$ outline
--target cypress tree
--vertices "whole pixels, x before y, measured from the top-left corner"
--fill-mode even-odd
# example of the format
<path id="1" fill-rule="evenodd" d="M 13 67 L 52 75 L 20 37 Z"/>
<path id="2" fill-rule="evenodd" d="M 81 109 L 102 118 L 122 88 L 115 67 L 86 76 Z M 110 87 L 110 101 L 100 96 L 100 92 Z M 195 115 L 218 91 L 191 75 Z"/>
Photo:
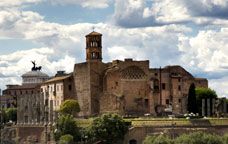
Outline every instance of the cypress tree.
<path id="1" fill-rule="evenodd" d="M 196 113 L 194 114 L 198 113 L 198 108 L 196 98 L 195 88 L 195 84 L 193 82 L 190 86 L 189 90 L 188 97 L 187 109 L 189 113 Z"/>

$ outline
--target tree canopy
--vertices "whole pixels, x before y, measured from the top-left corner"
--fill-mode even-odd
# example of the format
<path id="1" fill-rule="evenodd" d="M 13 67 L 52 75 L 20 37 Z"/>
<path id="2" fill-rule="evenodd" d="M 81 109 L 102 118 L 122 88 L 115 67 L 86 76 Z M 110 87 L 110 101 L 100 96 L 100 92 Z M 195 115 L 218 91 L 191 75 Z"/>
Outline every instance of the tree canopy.
<path id="1" fill-rule="evenodd" d="M 0 116 L 3 123 L 4 122 L 5 123 L 9 121 L 10 120 L 14 122 L 18 121 L 17 120 L 17 109 L 15 108 L 5 108 L 7 109 L 2 109 L 1 112 Z"/>
<path id="2" fill-rule="evenodd" d="M 79 140 L 80 139 L 80 135 L 79 128 L 78 128 L 74 119 L 72 115 L 61 115 L 57 121 L 57 124 L 54 132 L 55 140 L 57 141 L 59 140 L 61 136 L 69 134 L 68 135 L 74 136 L 73 137 L 73 138 L 75 142 Z"/>
<path id="3" fill-rule="evenodd" d="M 215 134 L 205 133 L 207 132 L 203 132 L 197 131 L 199 132 L 195 132 L 187 134 L 183 134 L 178 137 L 174 138 L 176 139 L 171 139 L 171 138 L 165 135 L 153 136 L 147 136 L 143 142 L 143 144 L 227 144 L 227 135 L 221 136 Z"/>
<path id="4" fill-rule="evenodd" d="M 201 114 L 202 108 L 202 99 L 208 98 L 206 99 L 210 98 L 208 99 L 217 98 L 217 95 L 215 91 L 209 88 L 197 88 L 195 89 L 197 104 L 199 109 L 199 113 Z"/>
<path id="5" fill-rule="evenodd" d="M 61 104 L 60 109 L 60 113 L 63 114 L 69 114 L 75 116 L 80 110 L 79 104 L 78 104 L 77 100 L 71 99 L 65 101 Z"/>
<path id="6" fill-rule="evenodd" d="M 190 86 L 189 90 L 188 97 L 187 109 L 190 114 L 191 112 L 194 113 L 198 113 L 198 108 L 196 99 L 195 86 L 193 82 Z"/>
<path id="7" fill-rule="evenodd" d="M 61 136 L 60 139 L 59 144 L 74 144 L 73 137 L 72 135 L 68 134 Z"/>
<path id="8" fill-rule="evenodd" d="M 120 142 L 124 139 L 124 137 L 128 130 L 128 125 L 119 115 L 115 114 L 105 114 L 100 117 L 96 118 L 93 122 L 91 128 L 89 132 L 90 136 L 88 137 L 94 141 L 102 141 L 106 143 L 107 144 L 119 143 Z"/>
<path id="9" fill-rule="evenodd" d="M 196 88 L 195 90 L 197 99 L 208 98 L 217 98 L 217 95 L 215 91 L 209 88 Z"/>
<path id="10" fill-rule="evenodd" d="M 15 123 L 17 120 L 17 109 L 15 108 L 8 108 L 7 110 L 6 108 L 6 113 L 8 120 L 14 121 Z"/>

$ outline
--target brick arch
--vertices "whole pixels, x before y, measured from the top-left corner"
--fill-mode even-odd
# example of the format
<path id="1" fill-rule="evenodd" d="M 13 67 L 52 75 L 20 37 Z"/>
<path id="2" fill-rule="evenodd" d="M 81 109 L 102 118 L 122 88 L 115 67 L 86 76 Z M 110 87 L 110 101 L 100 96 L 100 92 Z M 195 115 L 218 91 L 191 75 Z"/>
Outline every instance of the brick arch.
<path id="1" fill-rule="evenodd" d="M 146 75 L 144 71 L 140 68 L 136 66 L 130 66 L 126 68 L 121 71 L 121 78 L 124 79 L 145 79 L 146 77 Z"/>

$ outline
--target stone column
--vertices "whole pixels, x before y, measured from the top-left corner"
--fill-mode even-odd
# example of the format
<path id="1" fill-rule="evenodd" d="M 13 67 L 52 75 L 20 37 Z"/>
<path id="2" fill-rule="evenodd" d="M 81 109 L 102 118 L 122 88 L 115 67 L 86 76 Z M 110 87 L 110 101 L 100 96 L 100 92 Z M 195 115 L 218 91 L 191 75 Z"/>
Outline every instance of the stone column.
<path id="1" fill-rule="evenodd" d="M 50 100 L 50 106 L 49 111 L 50 115 L 49 113 L 50 118 L 49 116 L 49 122 L 52 123 L 53 123 L 53 100 Z"/>
<path id="2" fill-rule="evenodd" d="M 155 115 L 154 102 L 153 96 L 153 92 L 152 90 L 149 94 L 149 113 L 153 115 Z"/>
<path id="3" fill-rule="evenodd" d="M 210 107 L 211 109 L 210 99 L 207 99 L 207 116 L 211 116 L 211 110 Z"/>
<path id="4" fill-rule="evenodd" d="M 212 116 L 214 116 L 215 112 L 215 99 L 213 97 L 212 102 Z"/>
<path id="5" fill-rule="evenodd" d="M 202 116 L 205 116 L 205 99 L 202 99 Z"/>

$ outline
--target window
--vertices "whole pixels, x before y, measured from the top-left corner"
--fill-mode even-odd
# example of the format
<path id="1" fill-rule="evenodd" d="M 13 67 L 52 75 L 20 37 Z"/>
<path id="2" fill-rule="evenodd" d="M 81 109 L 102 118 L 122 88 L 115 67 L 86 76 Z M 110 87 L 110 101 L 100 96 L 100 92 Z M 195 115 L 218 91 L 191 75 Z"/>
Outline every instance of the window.
<path id="1" fill-rule="evenodd" d="M 169 99 L 166 99 L 166 103 L 168 106 L 169 103 Z"/>
<path id="2" fill-rule="evenodd" d="M 182 79 L 178 78 L 178 82 L 181 82 L 181 80 Z"/>
<path id="3" fill-rule="evenodd" d="M 96 53 L 94 52 L 93 51 L 91 55 L 92 59 L 95 59 L 96 57 Z"/>
<path id="4" fill-rule="evenodd" d="M 181 99 L 178 99 L 178 102 L 181 103 Z"/>
<path id="5" fill-rule="evenodd" d="M 146 108 L 150 107 L 149 106 L 149 103 L 148 99 L 145 99 L 144 103 Z"/>
<path id="6" fill-rule="evenodd" d="M 155 73 L 155 76 L 159 75 L 157 74 L 159 73 Z"/>
<path id="7" fill-rule="evenodd" d="M 115 82 L 116 86 L 118 86 L 118 82 Z"/>
<path id="8" fill-rule="evenodd" d="M 70 85 L 68 85 L 68 90 L 71 91 L 72 90 L 72 86 Z"/>
<path id="9" fill-rule="evenodd" d="M 162 83 L 162 89 L 165 90 L 166 88 L 166 84 L 164 83 Z"/>
<path id="10" fill-rule="evenodd" d="M 181 90 L 181 86 L 179 84 L 178 89 L 180 92 Z"/>

